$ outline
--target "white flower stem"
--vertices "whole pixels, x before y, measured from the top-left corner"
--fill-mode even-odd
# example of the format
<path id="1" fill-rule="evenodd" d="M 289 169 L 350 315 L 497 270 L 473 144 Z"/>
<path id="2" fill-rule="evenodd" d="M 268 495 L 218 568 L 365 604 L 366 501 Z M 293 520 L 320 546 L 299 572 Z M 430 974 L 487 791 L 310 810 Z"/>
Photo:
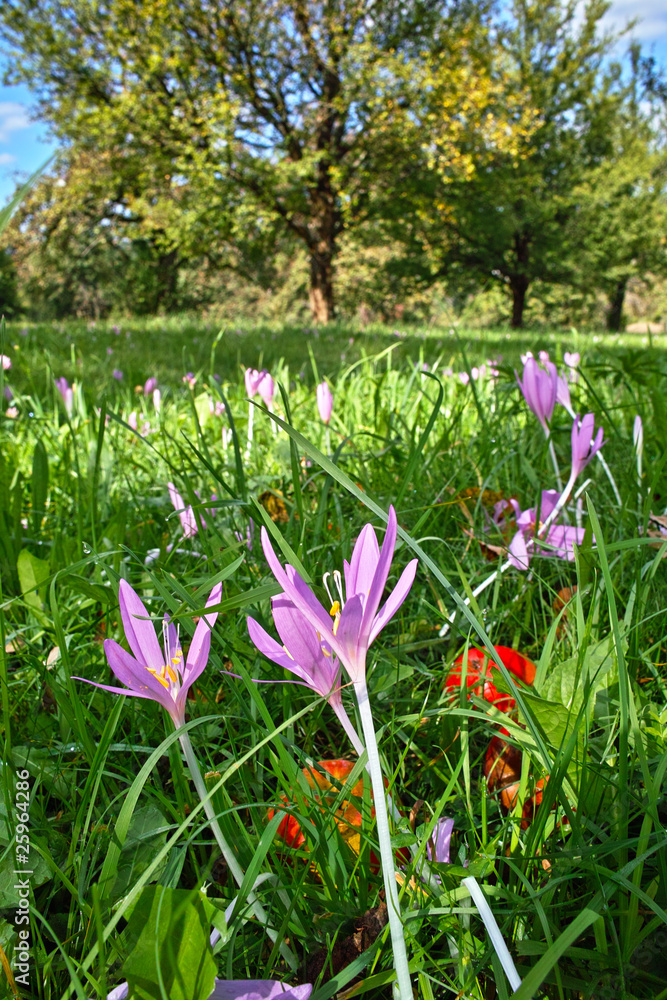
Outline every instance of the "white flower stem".
<path id="1" fill-rule="evenodd" d="M 467 890 L 474 902 L 483 921 L 492 944 L 501 963 L 511 987 L 514 992 L 521 986 L 522 982 L 493 914 L 479 885 L 474 877 L 470 876 L 462 879 L 462 884 Z"/>
<path id="2" fill-rule="evenodd" d="M 251 401 L 249 404 L 249 413 L 247 431 L 247 440 L 245 456 L 247 461 L 250 455 L 253 439 L 254 415 L 255 407 Z"/>
<path id="3" fill-rule="evenodd" d="M 548 442 L 549 450 L 554 468 L 558 488 L 562 493 L 563 487 L 559 468 L 551 435 L 549 435 Z"/>
<path id="4" fill-rule="evenodd" d="M 357 755 L 362 756 L 365 749 L 356 730 L 353 725 L 343 705 L 331 705 L 340 722 L 346 734 L 350 740 Z"/>
<path id="5" fill-rule="evenodd" d="M 496 579 L 496 578 L 504 573 L 512 566 L 512 562 L 508 559 L 501 565 L 499 569 L 490 574 L 487 578 L 472 591 L 472 596 L 475 598 L 491 585 Z M 451 623 L 455 620 L 458 608 L 450 616 L 440 630 L 439 637 L 445 636 L 449 630 Z M 464 605 L 469 605 L 471 598 L 467 596 L 464 600 Z"/>
<path id="6" fill-rule="evenodd" d="M 194 783 L 218 846 L 233 877 L 239 887 L 243 884 L 245 874 L 233 851 L 227 842 L 221 829 L 208 791 L 205 784 L 188 732 L 186 730 L 180 737 L 180 742 Z M 270 926 L 266 912 L 252 890 L 246 896 L 256 918 L 264 928 L 271 941 L 276 943 L 278 936 L 274 928 Z M 293 970 L 298 969 L 298 961 L 284 941 L 279 946 L 281 954 Z"/>
<path id="7" fill-rule="evenodd" d="M 376 815 L 377 830 L 385 890 L 399 1000 L 413 1000 L 413 993 L 410 978 L 408 960 L 395 875 L 395 866 L 388 819 L 385 791 L 376 738 L 365 679 L 354 684 L 368 757 L 368 763 Z"/>

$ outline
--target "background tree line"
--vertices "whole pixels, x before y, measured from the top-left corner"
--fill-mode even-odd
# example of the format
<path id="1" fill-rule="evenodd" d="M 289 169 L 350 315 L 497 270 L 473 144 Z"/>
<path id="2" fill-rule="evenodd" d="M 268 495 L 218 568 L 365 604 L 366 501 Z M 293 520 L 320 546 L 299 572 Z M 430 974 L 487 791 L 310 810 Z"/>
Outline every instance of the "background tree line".
<path id="1" fill-rule="evenodd" d="M 616 39 L 600 28 L 607 0 L 588 0 L 582 11 L 575 2 L 515 0 L 501 9 L 488 0 L 173 0 L 3 0 L 0 22 L 11 55 L 7 82 L 25 82 L 35 91 L 38 113 L 63 144 L 57 166 L 35 186 L 13 219 L 0 268 L 0 293 L 7 309 L 18 308 L 16 280 L 24 302 L 34 314 L 55 317 L 199 309 L 233 296 L 241 307 L 270 296 L 283 312 L 307 301 L 317 323 L 362 308 L 388 316 L 443 293 L 456 302 L 493 283 L 507 299 L 512 325 L 521 326 L 532 289 L 557 288 L 562 299 L 605 294 L 609 327 L 619 328 L 629 279 L 667 275 L 667 157 L 664 140 L 667 90 L 657 65 L 633 46 L 624 60 L 613 57 Z"/>

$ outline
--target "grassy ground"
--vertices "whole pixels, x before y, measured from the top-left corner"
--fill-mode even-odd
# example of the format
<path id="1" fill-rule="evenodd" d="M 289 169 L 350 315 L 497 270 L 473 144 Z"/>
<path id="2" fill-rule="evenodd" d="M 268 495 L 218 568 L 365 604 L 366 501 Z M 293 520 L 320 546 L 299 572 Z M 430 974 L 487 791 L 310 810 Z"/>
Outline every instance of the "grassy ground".
<path id="1" fill-rule="evenodd" d="M 252 325 L 227 330 L 167 320 L 144 324 L 8 328 L 0 351 L 12 360 L 3 380 L 12 388 L 0 421 L 0 539 L 4 804 L 0 806 L 0 944 L 15 972 L 20 952 L 16 797 L 28 773 L 30 857 L 30 985 L 20 995 L 102 997 L 139 967 L 153 971 L 135 995 L 199 998 L 195 965 L 203 953 L 221 978 L 269 978 L 315 983 L 314 1000 L 349 991 L 391 997 L 392 956 L 389 938 L 370 929 L 384 894 L 368 788 L 362 794 L 360 831 L 335 822 L 343 785 L 317 805 L 299 770 L 323 759 L 356 757 L 327 703 L 297 684 L 253 684 L 290 677 L 253 648 L 244 619 L 251 613 L 275 636 L 268 599 L 277 590 L 258 541 L 262 523 L 328 603 L 321 578 L 342 565 L 367 520 L 383 535 L 383 512 L 393 503 L 402 527 L 390 580 L 416 555 L 421 559 L 410 597 L 370 650 L 369 687 L 385 775 L 404 812 L 394 846 L 413 846 L 419 859 L 400 863 L 401 904 L 416 996 L 503 998 L 512 992 L 462 880 L 472 873 L 485 891 L 523 982 L 517 997 L 581 999 L 667 997 L 667 815 L 663 790 L 667 761 L 664 547 L 649 516 L 665 510 L 666 362 L 662 342 L 559 334 L 544 336 L 336 327 L 318 332 Z M 209 663 L 187 700 L 191 737 L 225 834 L 250 880 L 266 874 L 256 893 L 299 962 L 291 971 L 248 908 L 239 905 L 227 928 L 219 914 L 239 894 L 200 808 L 190 770 L 163 710 L 153 701 L 114 696 L 72 678 L 115 683 L 103 651 L 104 638 L 124 639 L 118 607 L 118 581 L 128 580 L 158 618 L 166 608 L 177 617 L 185 644 L 214 582 L 223 582 Z M 570 386 L 575 413 L 593 412 L 605 430 L 609 477 L 596 458 L 579 478 L 582 502 L 568 504 L 567 518 L 590 528 L 574 561 L 536 555 L 527 572 L 509 567 L 475 598 L 472 592 L 503 564 L 514 524 L 493 525 L 493 503 L 514 497 L 525 511 L 557 480 L 545 436 L 518 390 L 513 372 L 527 349 L 582 353 L 579 382 Z M 518 693 L 519 709 L 503 714 L 477 691 L 442 690 L 454 659 L 485 636 L 534 660 L 538 675 Z M 286 391 L 274 400 L 276 414 L 294 428 L 291 435 L 257 409 L 251 446 L 242 366 L 268 367 Z M 516 767 L 516 801 L 484 780 L 484 759 L 501 726 Z M 455 819 L 450 863 L 439 868 L 440 888 L 419 875 L 428 837 L 443 815 Z M 267 811 L 283 801 L 300 821 L 306 842 L 297 850 L 278 838 Z M 561 478 L 569 474 L 571 417 L 558 405 L 550 426 Z M 186 539 L 166 488 L 171 480 L 194 506 L 199 531 Z M 317 416 L 313 386 L 325 376 L 334 391 L 333 417 L 328 431 Z M 153 921 L 154 884 L 168 888 L 172 913 Z M 644 421 L 643 468 L 638 471 L 632 424 L 638 412 Z M 52 382 L 62 375 L 75 383 L 70 416 Z M 496 358 L 497 378 L 460 379 L 487 360 Z M 159 379 L 161 409 L 138 389 L 150 375 Z M 211 960 L 207 932 L 216 920 L 224 932 Z M 184 985 L 172 982 L 168 954 L 186 971 Z M 349 686 L 342 697 L 354 721 L 357 709 Z M 6 974 L 0 996 L 15 996 Z"/>

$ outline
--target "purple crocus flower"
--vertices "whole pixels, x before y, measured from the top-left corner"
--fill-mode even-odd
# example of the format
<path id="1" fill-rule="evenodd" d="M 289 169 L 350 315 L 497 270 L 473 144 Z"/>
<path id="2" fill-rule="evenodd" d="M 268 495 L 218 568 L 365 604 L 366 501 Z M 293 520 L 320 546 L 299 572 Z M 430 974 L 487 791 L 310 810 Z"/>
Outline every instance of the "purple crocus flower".
<path id="1" fill-rule="evenodd" d="M 182 382 L 188 385 L 191 390 L 194 390 L 197 380 L 193 372 L 187 372 L 182 378 Z"/>
<path id="2" fill-rule="evenodd" d="M 172 482 L 167 483 L 170 498 L 175 510 L 178 512 L 181 525 L 185 539 L 193 537 L 198 533 L 199 527 L 191 505 L 186 505 L 180 493 Z M 205 521 L 201 518 L 202 528 L 206 527 Z"/>
<path id="3" fill-rule="evenodd" d="M 595 419 L 593 413 L 588 413 L 581 419 L 578 414 L 573 423 L 571 435 L 572 459 L 572 468 L 570 478 L 572 483 L 605 443 L 603 439 L 603 430 L 600 426 L 594 438 L 595 428 Z"/>
<path id="4" fill-rule="evenodd" d="M 5 385 L 3 393 L 6 400 L 11 402 L 13 398 L 13 390 L 9 385 Z"/>
<path id="5" fill-rule="evenodd" d="M 344 586 L 339 570 L 333 574 L 339 599 L 334 600 L 329 593 L 332 603 L 330 613 L 326 611 L 313 592 L 292 566 L 282 567 L 274 552 L 266 529 L 262 528 L 262 544 L 269 566 L 286 595 L 320 635 L 323 642 L 340 660 L 354 684 L 365 685 L 366 658 L 369 647 L 400 607 L 410 591 L 415 576 L 418 559 L 412 560 L 404 570 L 398 582 L 380 610 L 380 604 L 389 574 L 396 542 L 397 522 L 395 510 L 390 505 L 386 534 L 380 551 L 374 529 L 370 524 L 365 525 L 356 542 L 350 563 L 344 562 Z"/>
<path id="6" fill-rule="evenodd" d="M 542 491 L 539 514 L 540 523 L 537 519 L 538 513 L 536 507 L 518 513 L 516 520 L 517 531 L 509 545 L 508 558 L 511 565 L 520 570 L 527 570 L 531 559 L 537 549 L 537 536 L 544 544 L 544 548 L 540 547 L 539 555 L 556 557 L 570 561 L 574 560 L 574 544 L 582 544 L 584 535 L 584 529 L 551 523 L 543 533 L 542 525 L 546 526 L 561 507 L 562 494 L 554 490 Z"/>
<path id="7" fill-rule="evenodd" d="M 293 987 L 287 987 L 279 981 L 259 980 L 222 980 L 215 977 L 213 990 L 207 1000 L 309 1000 L 313 988 L 311 984 L 305 984 Z M 123 982 L 113 989 L 107 996 L 107 1000 L 127 1000 L 129 993 L 129 987 L 127 982 Z"/>
<path id="8" fill-rule="evenodd" d="M 261 372 L 254 369 L 249 368 L 245 370 L 244 375 L 246 394 L 249 398 L 253 398 L 257 394 L 260 382 L 265 372 Z"/>
<path id="9" fill-rule="evenodd" d="M 320 417 L 324 424 L 329 425 L 333 407 L 333 396 L 330 388 L 327 382 L 324 381 L 316 387 L 316 395 L 317 405 Z"/>
<path id="10" fill-rule="evenodd" d="M 156 377 L 149 377 L 146 381 L 143 388 L 143 394 L 147 397 L 153 393 L 157 388 L 158 382 Z"/>
<path id="11" fill-rule="evenodd" d="M 270 409 L 271 408 L 275 391 L 275 385 L 274 380 L 268 371 L 264 371 L 260 373 L 261 376 L 257 384 L 257 391 L 265 405 Z"/>
<path id="12" fill-rule="evenodd" d="M 556 402 L 558 387 L 558 373 L 555 365 L 549 361 L 543 369 L 534 358 L 528 357 L 524 366 L 523 383 L 516 372 L 515 373 L 518 383 L 527 404 L 540 422 L 547 436 L 549 435 L 548 423 L 551 419 Z"/>
<path id="13" fill-rule="evenodd" d="M 142 601 L 126 580 L 121 580 L 119 590 L 120 613 L 127 641 L 134 656 L 130 655 L 115 640 L 107 639 L 104 644 L 105 652 L 112 671 L 125 687 L 121 688 L 92 682 L 82 678 L 75 678 L 107 691 L 157 701 L 169 714 L 177 728 L 184 724 L 187 693 L 206 666 L 210 650 L 211 632 L 217 618 L 217 612 L 202 615 L 197 625 L 185 664 L 177 630 L 168 615 L 164 615 L 163 634 L 163 649 L 160 648 L 154 626 Z M 217 583 L 209 595 L 206 608 L 220 603 L 222 585 Z"/>
<path id="14" fill-rule="evenodd" d="M 641 456 L 643 452 L 643 424 L 641 416 L 637 414 L 634 421 L 633 428 L 633 442 L 637 455 Z"/>
<path id="15" fill-rule="evenodd" d="M 10 357 L 4 354 L 0 354 L 0 363 L 2 367 L 3 371 L 9 370 L 12 366 L 12 363 Z"/>
<path id="16" fill-rule="evenodd" d="M 112 373 L 113 378 L 118 381 L 122 381 L 124 376 L 122 371 L 118 369 L 114 369 Z"/>
<path id="17" fill-rule="evenodd" d="M 564 352 L 563 357 L 564 362 L 568 369 L 569 381 L 575 384 L 579 381 L 579 374 L 577 367 L 581 359 L 579 352 Z"/>
<path id="18" fill-rule="evenodd" d="M 73 390 L 64 376 L 54 381 L 55 385 L 63 400 L 67 413 L 71 415 L 73 407 Z"/>
<path id="19" fill-rule="evenodd" d="M 429 860 L 439 863 L 450 863 L 450 857 L 451 839 L 454 828 L 454 818 L 441 817 L 437 822 L 427 846 L 427 856 Z"/>
<path id="20" fill-rule="evenodd" d="M 341 703 L 340 666 L 327 644 L 320 639 L 317 632 L 286 595 L 282 594 L 272 599 L 273 620 L 283 645 L 279 645 L 252 616 L 247 618 L 247 626 L 251 640 L 261 653 L 283 668 L 291 672 L 315 692 L 328 700 L 335 710 L 335 703 Z"/>
<path id="21" fill-rule="evenodd" d="M 571 413 L 571 399 L 569 387 L 567 380 L 562 376 L 559 375 L 557 379 L 557 386 L 556 401 Z"/>

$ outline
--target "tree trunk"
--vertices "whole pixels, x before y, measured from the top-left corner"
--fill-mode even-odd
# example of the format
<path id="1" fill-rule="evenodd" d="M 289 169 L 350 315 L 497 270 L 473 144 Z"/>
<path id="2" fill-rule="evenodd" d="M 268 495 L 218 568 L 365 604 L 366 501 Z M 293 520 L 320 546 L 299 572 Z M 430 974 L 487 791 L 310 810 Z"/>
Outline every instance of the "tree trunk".
<path id="1" fill-rule="evenodd" d="M 511 324 L 512 328 L 521 328 L 523 325 L 523 316 L 525 305 L 527 290 L 529 286 L 529 278 L 524 274 L 515 274 L 510 277 L 510 285 L 512 293 L 512 315 Z"/>
<path id="2" fill-rule="evenodd" d="M 310 282 L 309 299 L 313 320 L 319 324 L 327 324 L 335 315 L 333 273 L 333 249 L 322 251 L 310 249 Z"/>
<path id="3" fill-rule="evenodd" d="M 178 254 L 176 250 L 172 250 L 166 253 L 159 254 L 157 264 L 156 312 L 170 313 L 175 309 L 177 302 L 177 290 L 179 267 Z"/>
<path id="4" fill-rule="evenodd" d="M 610 304 L 607 313 L 607 330 L 618 333 L 621 329 L 624 301 L 627 283 L 628 278 L 621 278 L 616 283 L 610 295 Z"/>

